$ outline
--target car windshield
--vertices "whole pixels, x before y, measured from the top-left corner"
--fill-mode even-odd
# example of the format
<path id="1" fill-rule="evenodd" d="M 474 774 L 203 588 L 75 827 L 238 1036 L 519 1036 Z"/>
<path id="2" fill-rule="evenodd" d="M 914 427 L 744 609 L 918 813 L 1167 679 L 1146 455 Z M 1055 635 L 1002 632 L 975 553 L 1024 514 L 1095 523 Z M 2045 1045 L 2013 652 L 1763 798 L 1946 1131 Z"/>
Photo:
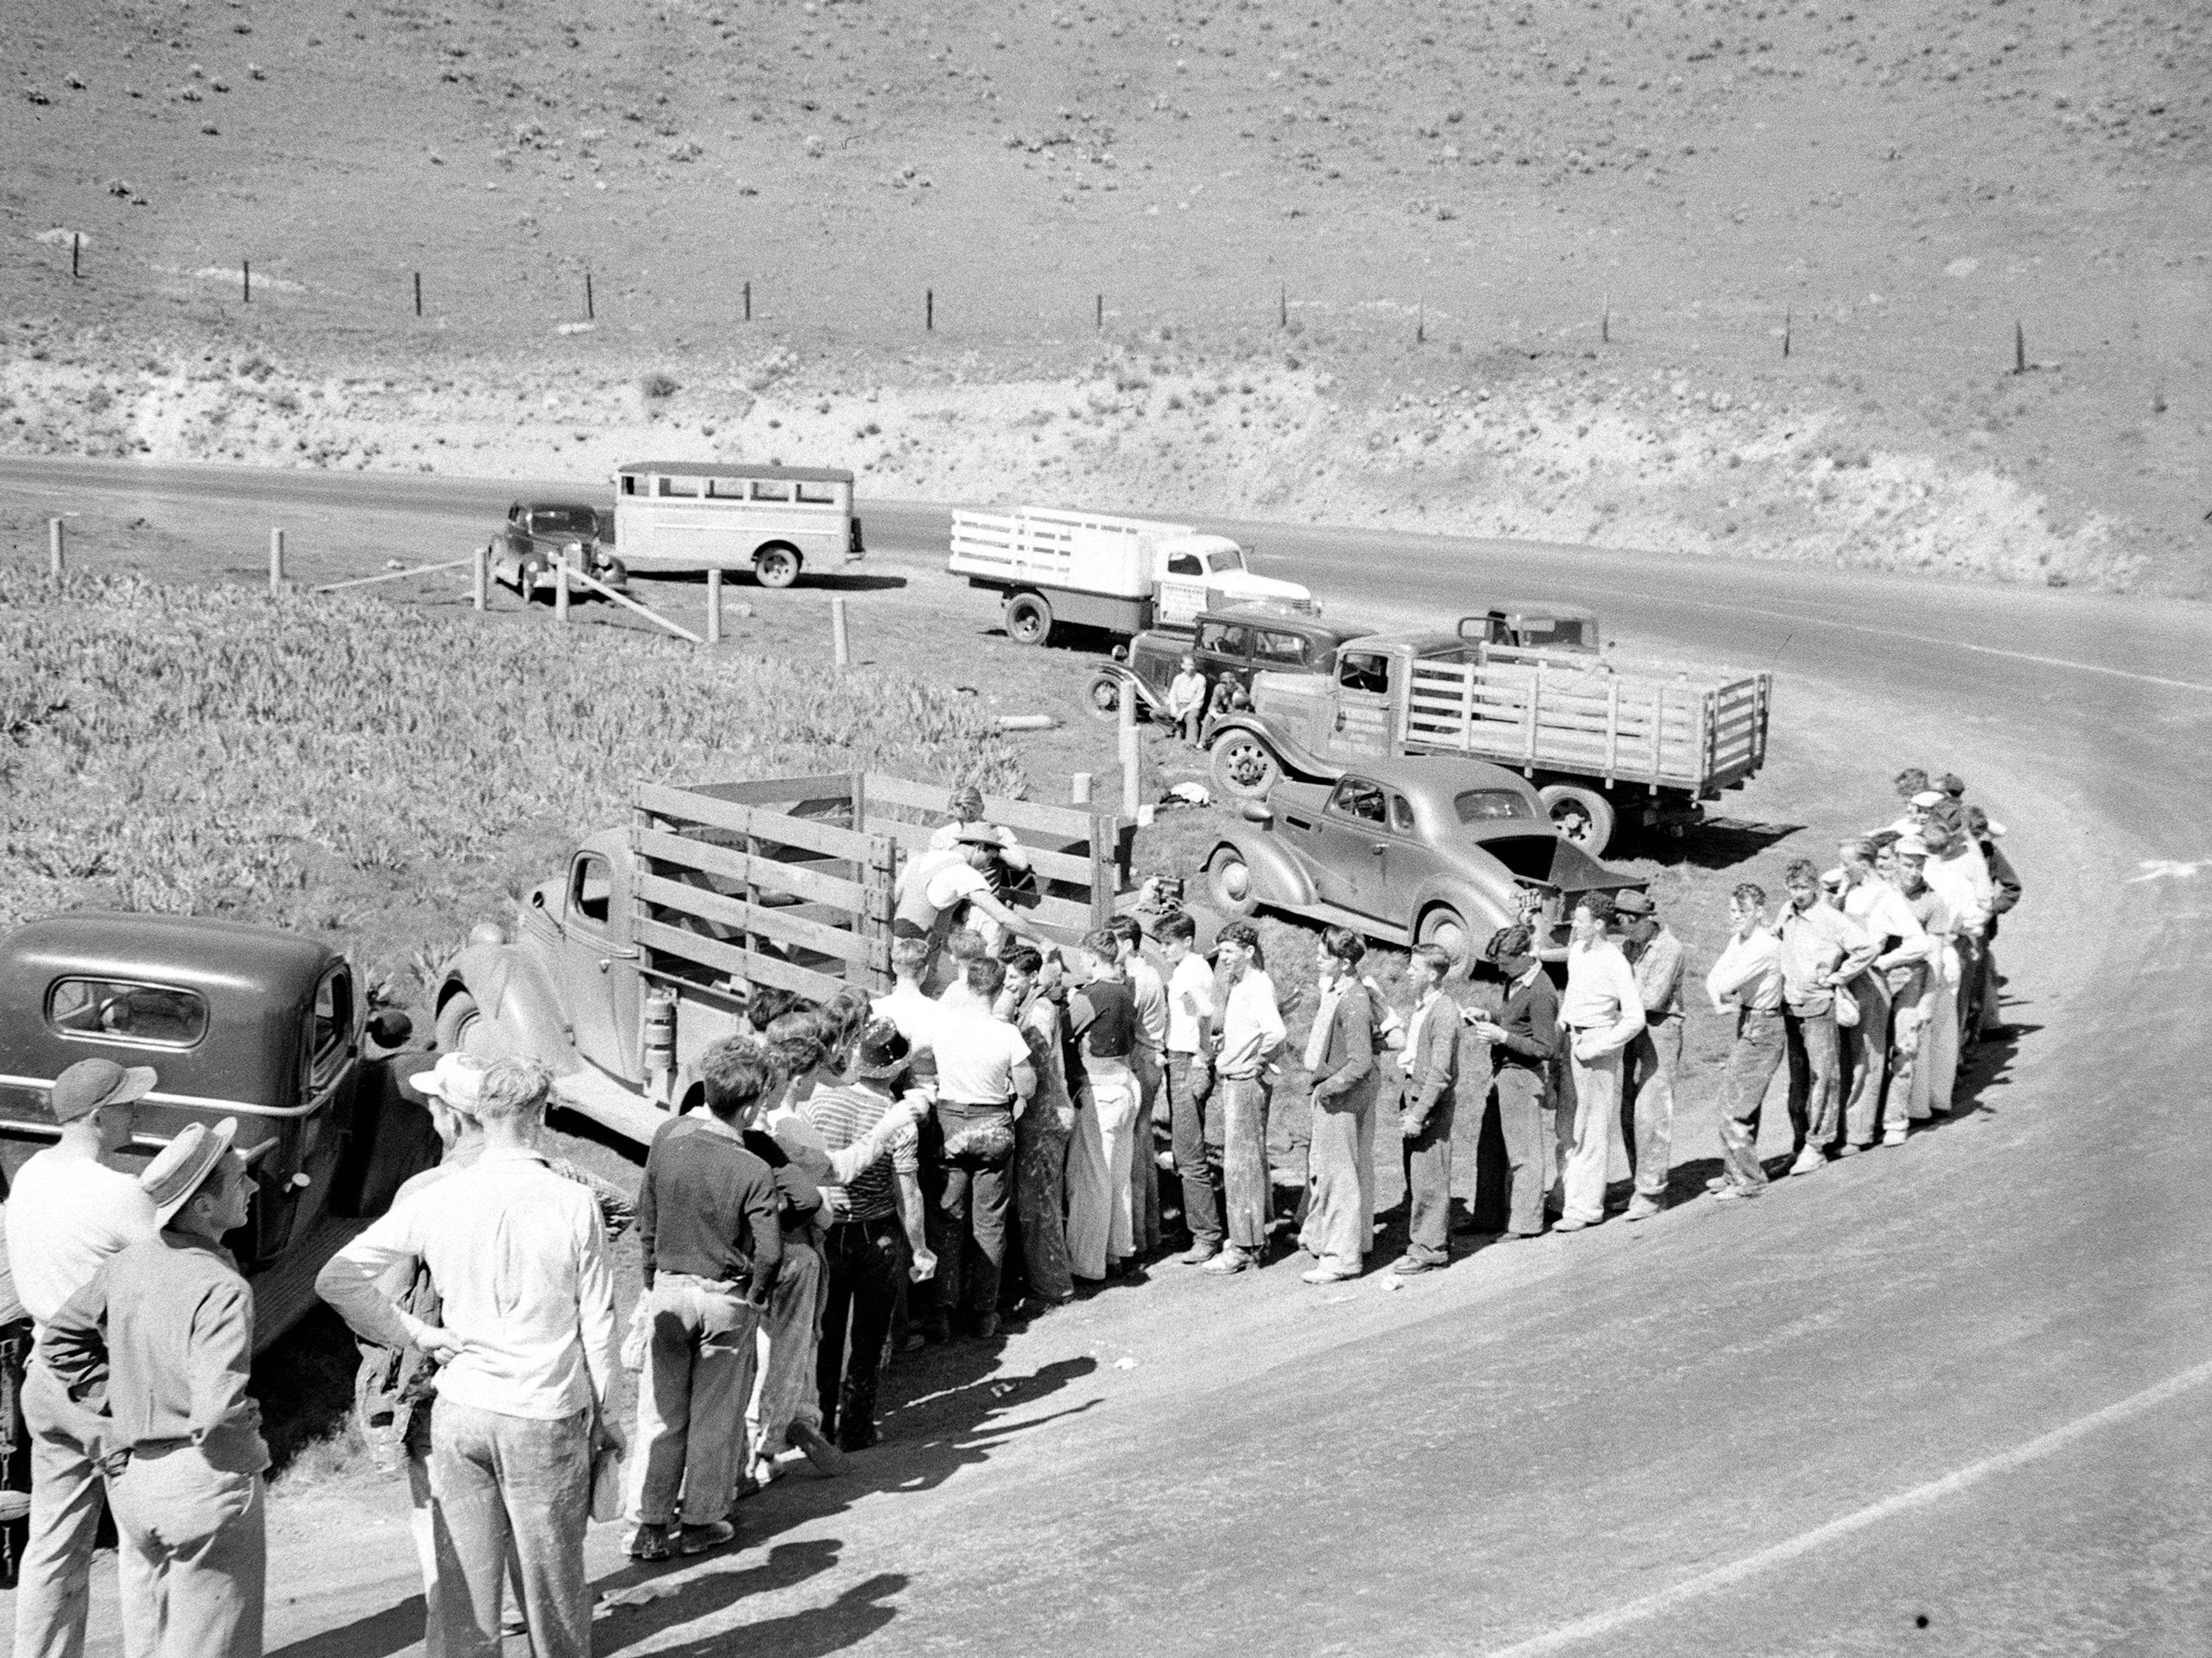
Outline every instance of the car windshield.
<path id="1" fill-rule="evenodd" d="M 1214 572 L 1246 569 L 1241 550 L 1232 548 L 1216 551 L 1207 556 L 1206 569 Z"/>
<path id="2" fill-rule="evenodd" d="M 575 507 L 555 507 L 533 509 L 531 515 L 532 527 L 537 533 L 556 535 L 563 534 L 595 535 L 598 528 L 596 515 L 592 508 Z"/>
<path id="3" fill-rule="evenodd" d="M 1461 793 L 1454 799 L 1455 811 L 1461 823 L 1471 825 L 1507 819 L 1531 819 L 1535 815 L 1524 797 L 1511 790 L 1475 790 Z"/>

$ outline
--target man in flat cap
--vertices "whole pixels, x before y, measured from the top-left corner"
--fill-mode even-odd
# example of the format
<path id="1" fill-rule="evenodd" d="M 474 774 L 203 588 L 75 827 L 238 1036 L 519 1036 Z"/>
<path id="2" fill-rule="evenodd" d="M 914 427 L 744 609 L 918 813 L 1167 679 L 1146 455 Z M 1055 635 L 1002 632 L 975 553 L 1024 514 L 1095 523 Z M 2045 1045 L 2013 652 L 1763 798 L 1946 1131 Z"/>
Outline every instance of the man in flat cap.
<path id="1" fill-rule="evenodd" d="M 227 1117 L 213 1127 L 192 1121 L 148 1166 L 138 1181 L 153 1205 L 161 1236 L 131 1244 L 108 1259 L 46 1326 L 32 1385 L 74 1420 L 80 1438 L 105 1469 L 118 1529 L 125 1646 L 143 1658 L 260 1658 L 267 1566 L 262 1475 L 270 1462 L 258 1404 L 246 1393 L 253 1346 L 253 1297 L 221 1239 L 247 1219 L 251 1182 L 246 1162 L 233 1148 L 237 1121 Z M 82 1401 L 101 1389 L 106 1398 L 97 1413 Z"/>
<path id="2" fill-rule="evenodd" d="M 157 1085 L 155 1071 L 90 1057 L 65 1068 L 52 1086 L 50 1103 L 60 1131 L 57 1144 L 32 1156 L 17 1172 L 5 1208 L 9 1258 L 21 1302 L 40 1333 L 106 1259 L 124 1248 L 159 1236 L 153 1206 L 134 1175 L 114 1166 L 134 1132 L 137 1102 Z M 14 1651 L 26 1658 L 77 1658 L 84 1646 L 90 1569 L 102 1503 L 98 1467 L 58 1418 L 41 1409 L 40 1390 L 27 1388 L 21 1402 L 31 1443 L 32 1495 L 27 1543 L 19 1566 Z"/>
<path id="3" fill-rule="evenodd" d="M 1681 992 L 1685 952 L 1680 940 L 1666 926 L 1648 892 L 1630 888 L 1614 895 L 1620 947 L 1631 967 L 1644 1004 L 1646 1024 L 1625 1050 L 1622 1089 L 1622 1132 L 1634 1181 L 1634 1193 L 1625 1218 L 1632 1222 L 1648 1219 L 1667 1208 L 1676 1079 L 1680 1066 L 1683 1022 Z"/>

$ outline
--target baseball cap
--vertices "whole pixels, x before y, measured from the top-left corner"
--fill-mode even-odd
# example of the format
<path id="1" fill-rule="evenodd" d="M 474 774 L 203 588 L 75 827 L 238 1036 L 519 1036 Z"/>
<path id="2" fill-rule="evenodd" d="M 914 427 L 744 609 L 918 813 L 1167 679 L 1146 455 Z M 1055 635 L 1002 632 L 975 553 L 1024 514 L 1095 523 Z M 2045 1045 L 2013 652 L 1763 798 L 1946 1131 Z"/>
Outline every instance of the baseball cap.
<path id="1" fill-rule="evenodd" d="M 1941 791 L 1930 789 L 1916 794 L 1911 798 L 1911 805 L 1924 808 L 1940 805 L 1946 803 L 1949 797 Z"/>
<path id="2" fill-rule="evenodd" d="M 1925 841 L 1917 835 L 1905 835 L 1898 838 L 1893 847 L 1893 853 L 1899 857 L 1928 858 L 1930 850 Z"/>
<path id="3" fill-rule="evenodd" d="M 63 1071 L 52 1085 L 51 1105 L 56 1121 L 64 1123 L 76 1121 L 105 1106 L 135 1102 L 157 1086 L 157 1072 L 149 1066 L 125 1066 L 109 1059 L 95 1057 L 77 1061 Z"/>
<path id="4" fill-rule="evenodd" d="M 410 1085 L 421 1094 L 439 1100 L 456 1110 L 472 1114 L 477 1108 L 485 1067 L 481 1060 L 465 1054 L 449 1052 L 440 1055 L 434 1066 L 408 1078 Z"/>
<path id="5" fill-rule="evenodd" d="M 210 1129 L 203 1122 L 192 1121 L 145 1167 L 139 1178 L 140 1186 L 155 1206 L 157 1224 L 163 1226 L 186 1205 L 231 1147 L 238 1126 L 235 1117 L 225 1117 Z"/>

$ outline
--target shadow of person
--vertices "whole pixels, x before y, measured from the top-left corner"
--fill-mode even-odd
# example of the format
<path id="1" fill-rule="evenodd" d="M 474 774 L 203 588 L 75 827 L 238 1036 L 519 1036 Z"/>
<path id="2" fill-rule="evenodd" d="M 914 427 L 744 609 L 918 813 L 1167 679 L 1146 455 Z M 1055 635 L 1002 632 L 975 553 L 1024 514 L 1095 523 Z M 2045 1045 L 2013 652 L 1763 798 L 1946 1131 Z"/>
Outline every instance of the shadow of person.
<path id="1" fill-rule="evenodd" d="M 595 1619 L 594 1651 L 602 1658 L 722 1610 L 750 1596 L 789 1588 L 836 1566 L 844 1545 L 840 1539 L 818 1539 L 778 1545 L 764 1558 L 738 1553 L 673 1562 L 656 1577 L 601 1596 L 600 1612 Z"/>
<path id="2" fill-rule="evenodd" d="M 898 1614 L 894 1606 L 878 1604 L 902 1593 L 911 1581 L 902 1574 L 884 1573 L 848 1588 L 827 1605 L 746 1625 L 742 1630 L 705 1637 L 690 1644 L 661 1649 L 666 1658 L 723 1658 L 740 1647 L 749 1658 L 822 1658 L 855 1645 L 886 1625 Z"/>
<path id="3" fill-rule="evenodd" d="M 1634 852 L 1663 865 L 1680 864 L 1703 870 L 1725 870 L 1754 859 L 1776 844 L 1804 829 L 1804 825 L 1784 823 L 1776 824 L 1717 816 L 1687 828 L 1680 837 L 1656 833 L 1642 837 Z"/>
<path id="4" fill-rule="evenodd" d="M 339 1627 L 325 1630 L 269 1652 L 269 1658 L 383 1658 L 419 1645 L 423 1641 L 427 1612 L 425 1599 L 420 1593 Z"/>

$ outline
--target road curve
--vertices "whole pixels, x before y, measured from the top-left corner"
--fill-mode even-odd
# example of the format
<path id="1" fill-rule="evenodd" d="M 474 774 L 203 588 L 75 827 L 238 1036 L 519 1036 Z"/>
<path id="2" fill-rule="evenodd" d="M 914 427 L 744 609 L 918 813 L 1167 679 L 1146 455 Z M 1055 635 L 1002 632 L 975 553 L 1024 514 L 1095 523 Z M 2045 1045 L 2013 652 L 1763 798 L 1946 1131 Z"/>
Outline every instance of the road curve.
<path id="1" fill-rule="evenodd" d="M 1725 1212 L 1698 1202 L 1654 1223 L 1492 1250 L 1394 1295 L 1370 1278 L 1330 1297 L 1279 1279 L 1206 1285 L 1164 1272 L 1139 1301 L 1109 1296 L 1043 1322 L 1007 1346 L 994 1379 L 915 1408 L 865 1484 L 793 1482 L 747 1506 L 746 1521 L 807 1570 L 765 1575 L 730 1619 L 753 1650 L 1006 1651 L 1595 1652 L 1625 1641 L 1652 1653 L 1893 1653 L 1921 1637 L 1945 1654 L 2212 1647 L 2212 1602 L 2200 1542 L 2212 1527 L 2212 1278 L 2199 1211 L 2212 1176 L 2203 1015 L 2212 998 L 2212 622 L 2203 610 L 2063 592 L 1951 586 L 1908 578 L 1304 526 L 1231 524 L 1266 568 L 1333 595 L 1357 587 L 1379 617 L 1504 595 L 1560 594 L 1594 604 L 1625 645 L 1778 670 L 1780 727 L 1844 775 L 1873 780 L 1919 756 L 1958 767 L 2011 833 L 2032 893 L 2004 929 L 2004 962 L 2035 1029 L 1981 1084 L 1982 1115 Z M 42 501 L 78 492 L 404 518 L 461 544 L 527 483 L 0 460 L 0 493 Z M 945 508 L 874 501 L 864 507 L 876 556 L 924 571 L 942 548 Z"/>

